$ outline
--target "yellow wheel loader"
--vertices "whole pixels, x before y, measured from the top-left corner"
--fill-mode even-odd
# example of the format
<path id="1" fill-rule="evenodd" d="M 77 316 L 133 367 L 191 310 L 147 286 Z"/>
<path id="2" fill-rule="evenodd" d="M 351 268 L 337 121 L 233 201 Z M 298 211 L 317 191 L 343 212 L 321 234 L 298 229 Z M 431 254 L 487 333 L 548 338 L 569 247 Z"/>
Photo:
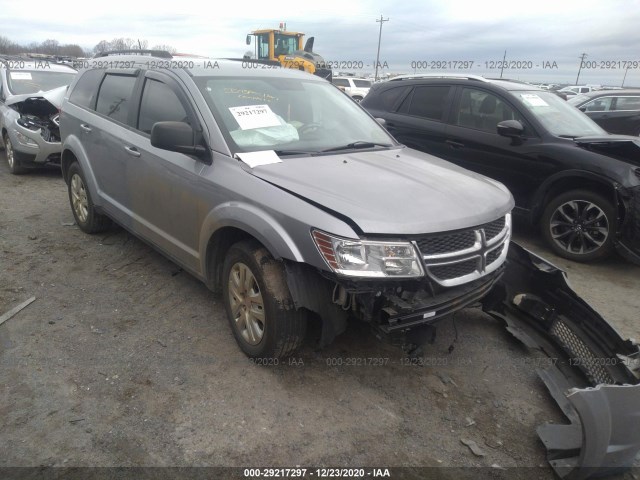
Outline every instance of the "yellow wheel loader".
<path id="1" fill-rule="evenodd" d="M 282 67 L 298 69 L 313 74 L 317 75 L 330 81 L 332 80 L 332 72 L 321 55 L 312 51 L 315 38 L 310 36 L 303 48 L 304 33 L 287 31 L 286 25 L 281 24 L 279 29 L 266 29 L 256 30 L 247 35 L 246 40 L 247 45 L 251 45 L 253 36 L 255 39 L 254 52 L 249 51 L 245 54 L 243 60 L 249 61 L 254 60 L 261 62 L 278 62 Z"/>

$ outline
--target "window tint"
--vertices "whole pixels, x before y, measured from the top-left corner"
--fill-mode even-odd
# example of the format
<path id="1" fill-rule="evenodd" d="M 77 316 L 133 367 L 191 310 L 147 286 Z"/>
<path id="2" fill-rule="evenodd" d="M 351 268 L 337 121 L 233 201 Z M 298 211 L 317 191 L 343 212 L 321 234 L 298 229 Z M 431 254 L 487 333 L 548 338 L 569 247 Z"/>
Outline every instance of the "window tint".
<path id="1" fill-rule="evenodd" d="M 340 87 L 350 87 L 349 81 L 346 79 L 333 79 L 333 84 Z"/>
<path id="2" fill-rule="evenodd" d="M 521 116 L 500 98 L 488 92 L 464 87 L 458 108 L 454 118 L 454 123 L 459 126 L 477 129 L 497 134 L 497 124 L 502 121 L 507 120 L 518 120 L 526 127 L 524 120 Z"/>
<path id="3" fill-rule="evenodd" d="M 416 87 L 413 93 L 404 101 L 400 110 L 408 114 L 438 121 L 442 120 L 450 87 L 448 86 L 427 86 L 423 87 Z"/>
<path id="4" fill-rule="evenodd" d="M 78 81 L 70 95 L 69 100 L 72 103 L 84 107 L 89 108 L 92 100 L 97 91 L 98 85 L 104 71 L 95 69 L 97 70 L 87 70 Z"/>
<path id="5" fill-rule="evenodd" d="M 153 124 L 160 121 L 169 121 L 188 122 L 188 116 L 182 104 L 174 92 L 165 83 L 150 79 L 146 79 L 141 101 L 138 124 L 138 129 L 145 133 L 150 134 Z"/>
<path id="6" fill-rule="evenodd" d="M 107 74 L 100 88 L 97 101 L 96 111 L 113 119 L 126 124 L 129 109 L 130 99 L 136 80 L 136 76 L 131 76 Z"/>
<path id="7" fill-rule="evenodd" d="M 615 106 L 615 110 L 621 111 L 628 110 L 640 110 L 640 95 L 635 97 L 618 97 Z"/>
<path id="8" fill-rule="evenodd" d="M 600 97 L 602 98 L 597 98 L 584 105 L 585 111 L 588 112 L 594 112 L 607 111 L 611 110 L 611 105 L 614 97 Z"/>
<path id="9" fill-rule="evenodd" d="M 391 88 L 384 90 L 377 95 L 367 95 L 366 99 L 367 103 L 367 108 L 371 107 L 377 109 L 384 111 L 391 111 L 396 103 L 407 91 L 410 87 L 402 86 L 401 87 Z"/>
<path id="10" fill-rule="evenodd" d="M 353 80 L 356 88 L 370 88 L 372 83 L 371 81 L 367 80 L 361 80 L 355 79 Z"/>

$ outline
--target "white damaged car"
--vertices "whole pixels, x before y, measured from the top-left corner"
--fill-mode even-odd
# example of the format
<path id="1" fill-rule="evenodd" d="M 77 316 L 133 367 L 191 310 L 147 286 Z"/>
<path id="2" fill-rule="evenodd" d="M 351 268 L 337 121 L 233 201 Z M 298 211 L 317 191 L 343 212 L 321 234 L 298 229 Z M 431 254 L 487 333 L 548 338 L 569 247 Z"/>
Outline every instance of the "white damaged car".
<path id="1" fill-rule="evenodd" d="M 60 163 L 61 146 L 59 128 L 59 110 L 68 85 L 72 82 L 77 72 L 70 66 L 43 61 L 13 57 L 0 59 L 0 137 L 5 149 L 10 172 L 14 174 L 24 173 L 26 168 Z"/>

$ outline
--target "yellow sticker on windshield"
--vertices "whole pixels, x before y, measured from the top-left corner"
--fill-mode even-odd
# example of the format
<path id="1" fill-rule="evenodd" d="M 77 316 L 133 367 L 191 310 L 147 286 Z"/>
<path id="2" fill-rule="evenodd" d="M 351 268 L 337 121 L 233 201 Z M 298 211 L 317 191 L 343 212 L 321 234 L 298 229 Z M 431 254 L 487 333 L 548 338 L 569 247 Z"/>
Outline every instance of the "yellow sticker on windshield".
<path id="1" fill-rule="evenodd" d="M 228 107 L 231 113 L 239 125 L 240 129 L 244 130 L 271 127 L 282 125 L 278 118 L 268 105 L 248 105 L 250 106 Z"/>

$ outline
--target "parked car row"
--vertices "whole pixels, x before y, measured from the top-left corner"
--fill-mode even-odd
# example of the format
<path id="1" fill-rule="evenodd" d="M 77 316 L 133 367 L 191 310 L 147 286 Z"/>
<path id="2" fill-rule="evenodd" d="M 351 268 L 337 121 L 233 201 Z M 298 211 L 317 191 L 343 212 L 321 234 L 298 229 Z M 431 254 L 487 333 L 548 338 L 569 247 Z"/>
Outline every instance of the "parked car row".
<path id="1" fill-rule="evenodd" d="M 22 173 L 25 168 L 50 164 L 59 164 L 61 147 L 59 128 L 58 112 L 67 87 L 76 75 L 76 70 L 67 65 L 52 63 L 44 63 L 28 58 L 13 57 L 0 59 L 0 138 L 5 149 L 10 172 L 15 174 Z"/>
<path id="2" fill-rule="evenodd" d="M 400 142 L 412 148 L 429 153 L 502 182 L 511 190 L 516 202 L 516 211 L 538 226 L 548 245 L 559 255 L 576 261 L 588 261 L 605 257 L 616 248 L 625 256 L 636 261 L 640 260 L 640 143 L 637 137 L 610 135 L 576 108 L 549 92 L 523 83 L 452 74 L 397 77 L 390 81 L 374 85 L 362 104 L 374 117 L 383 119 L 388 130 Z"/>

